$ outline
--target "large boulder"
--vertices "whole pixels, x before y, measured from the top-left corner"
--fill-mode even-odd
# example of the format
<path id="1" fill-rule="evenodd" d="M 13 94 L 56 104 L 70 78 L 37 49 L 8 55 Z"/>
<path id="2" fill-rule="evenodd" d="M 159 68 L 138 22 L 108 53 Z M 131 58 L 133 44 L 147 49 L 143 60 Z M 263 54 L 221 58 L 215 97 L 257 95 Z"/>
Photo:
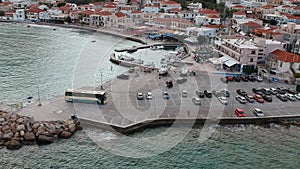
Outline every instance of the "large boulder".
<path id="1" fill-rule="evenodd" d="M 3 136 L 3 139 L 7 141 L 13 139 L 11 138 L 15 135 L 11 132 L 7 132 L 9 133 L 5 133 Z"/>
<path id="2" fill-rule="evenodd" d="M 43 144 L 49 144 L 54 142 L 54 138 L 53 137 L 49 137 L 44 135 L 39 135 L 38 137 L 38 141 L 37 139 L 38 143 Z"/>
<path id="3" fill-rule="evenodd" d="M 35 134 L 31 132 L 26 132 L 24 136 L 24 139 L 28 141 L 32 142 L 36 140 Z"/>
<path id="4" fill-rule="evenodd" d="M 13 150 L 18 149 L 22 147 L 22 144 L 19 142 L 15 140 L 13 140 L 6 142 L 5 145 L 7 149 Z"/>
<path id="5" fill-rule="evenodd" d="M 73 134 L 67 131 L 63 131 L 60 135 L 61 138 L 67 139 L 71 137 L 72 135 Z"/>
<path id="6" fill-rule="evenodd" d="M 25 125 L 22 124 L 17 126 L 17 131 L 22 131 L 23 130 L 24 132 L 25 128 Z"/>
<path id="7" fill-rule="evenodd" d="M 19 123 L 23 123 L 24 121 L 24 119 L 22 118 L 18 118 L 16 122 Z"/>
<path id="8" fill-rule="evenodd" d="M 74 133 L 76 130 L 75 124 L 74 123 L 69 125 L 68 124 L 69 132 Z"/>

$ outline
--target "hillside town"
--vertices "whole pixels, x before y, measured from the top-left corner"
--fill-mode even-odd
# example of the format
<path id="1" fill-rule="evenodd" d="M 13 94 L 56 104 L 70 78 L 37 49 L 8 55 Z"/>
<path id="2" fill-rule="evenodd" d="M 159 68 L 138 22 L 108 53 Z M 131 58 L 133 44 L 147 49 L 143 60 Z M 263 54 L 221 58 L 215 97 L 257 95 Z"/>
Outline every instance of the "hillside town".
<path id="1" fill-rule="evenodd" d="M 225 3 L 224 12 L 219 11 L 205 7 L 202 3 L 190 3 L 184 8 L 180 3 L 170 0 L 116 0 L 77 5 L 78 4 L 54 0 L 3 0 L 0 4 L 0 21 L 7 21 L 33 23 L 65 24 L 90 27 L 101 29 L 120 30 L 124 34 L 139 37 L 146 37 L 153 40 L 161 40 L 160 37 L 167 36 L 185 40 L 185 42 L 194 45 L 198 49 L 204 46 L 208 46 L 218 54 L 206 59 L 212 64 L 227 71 L 246 71 L 257 70 L 260 75 L 264 77 L 276 76 L 277 80 L 283 80 L 288 83 L 295 83 L 300 76 L 300 38 L 298 37 L 300 32 L 300 0 L 216 0 L 217 4 Z M 205 37 L 205 43 L 199 42 L 200 37 Z M 199 55 L 195 49 L 194 58 L 196 59 Z"/>

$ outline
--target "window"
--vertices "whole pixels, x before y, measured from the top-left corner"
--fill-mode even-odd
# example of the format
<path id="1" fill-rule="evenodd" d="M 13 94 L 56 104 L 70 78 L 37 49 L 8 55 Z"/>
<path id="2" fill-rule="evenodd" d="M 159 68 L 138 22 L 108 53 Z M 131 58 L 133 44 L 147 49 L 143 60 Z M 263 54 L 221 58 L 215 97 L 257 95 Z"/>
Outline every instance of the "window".
<path id="1" fill-rule="evenodd" d="M 255 54 L 255 50 L 253 50 L 252 49 L 251 54 Z"/>
<path id="2" fill-rule="evenodd" d="M 251 57 L 250 62 L 253 62 L 253 58 L 252 59 Z"/>
<path id="3" fill-rule="evenodd" d="M 281 63 L 280 61 L 280 67 L 284 66 L 283 65 L 282 61 Z"/>

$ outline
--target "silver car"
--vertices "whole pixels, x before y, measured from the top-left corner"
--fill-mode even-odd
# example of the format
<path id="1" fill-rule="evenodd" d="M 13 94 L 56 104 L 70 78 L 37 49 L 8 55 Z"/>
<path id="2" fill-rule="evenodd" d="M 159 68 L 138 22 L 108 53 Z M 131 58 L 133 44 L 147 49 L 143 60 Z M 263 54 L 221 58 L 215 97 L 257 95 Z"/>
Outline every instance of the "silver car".
<path id="1" fill-rule="evenodd" d="M 192 100 L 195 105 L 201 105 L 201 101 L 200 98 L 194 97 L 193 96 Z"/>
<path id="2" fill-rule="evenodd" d="M 258 117 L 263 117 L 264 115 L 263 111 L 260 109 L 259 108 L 255 108 L 253 111 L 254 115 Z"/>
<path id="3" fill-rule="evenodd" d="M 222 97 L 218 97 L 218 99 L 222 104 L 227 105 L 228 103 L 228 101 L 226 97 L 220 96 Z"/>

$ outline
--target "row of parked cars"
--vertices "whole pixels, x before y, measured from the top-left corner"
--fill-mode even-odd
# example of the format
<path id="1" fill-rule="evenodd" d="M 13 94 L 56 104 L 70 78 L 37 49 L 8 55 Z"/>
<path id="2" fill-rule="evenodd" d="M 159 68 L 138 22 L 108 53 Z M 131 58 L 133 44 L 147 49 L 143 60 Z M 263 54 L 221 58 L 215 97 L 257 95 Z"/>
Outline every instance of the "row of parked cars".
<path id="1" fill-rule="evenodd" d="M 260 109 L 258 108 L 254 108 L 253 110 L 253 114 L 258 117 L 263 117 L 264 116 L 264 112 Z M 246 115 L 243 110 L 244 109 L 239 108 L 236 108 L 235 111 L 236 116 L 239 117 L 246 117 Z"/>
<path id="2" fill-rule="evenodd" d="M 248 102 L 253 103 L 255 100 L 260 103 L 268 102 L 272 102 L 272 95 L 274 95 L 279 99 L 283 101 L 289 101 L 287 100 L 293 101 L 300 100 L 300 94 L 298 94 L 295 90 L 282 87 L 277 87 L 279 88 L 253 88 L 252 91 L 254 94 L 254 96 L 248 95 L 248 93 L 242 89 L 237 89 L 236 92 L 240 95 L 236 96 L 236 100 L 243 104 L 245 104 L 248 100 Z"/>
<path id="3" fill-rule="evenodd" d="M 254 81 L 261 82 L 263 81 L 262 77 L 253 75 L 238 75 L 236 76 L 226 76 L 225 79 L 226 77 L 226 82 L 234 82 L 232 81 L 238 82 L 242 81 L 246 82 L 250 81 L 251 82 L 256 82 Z"/>

